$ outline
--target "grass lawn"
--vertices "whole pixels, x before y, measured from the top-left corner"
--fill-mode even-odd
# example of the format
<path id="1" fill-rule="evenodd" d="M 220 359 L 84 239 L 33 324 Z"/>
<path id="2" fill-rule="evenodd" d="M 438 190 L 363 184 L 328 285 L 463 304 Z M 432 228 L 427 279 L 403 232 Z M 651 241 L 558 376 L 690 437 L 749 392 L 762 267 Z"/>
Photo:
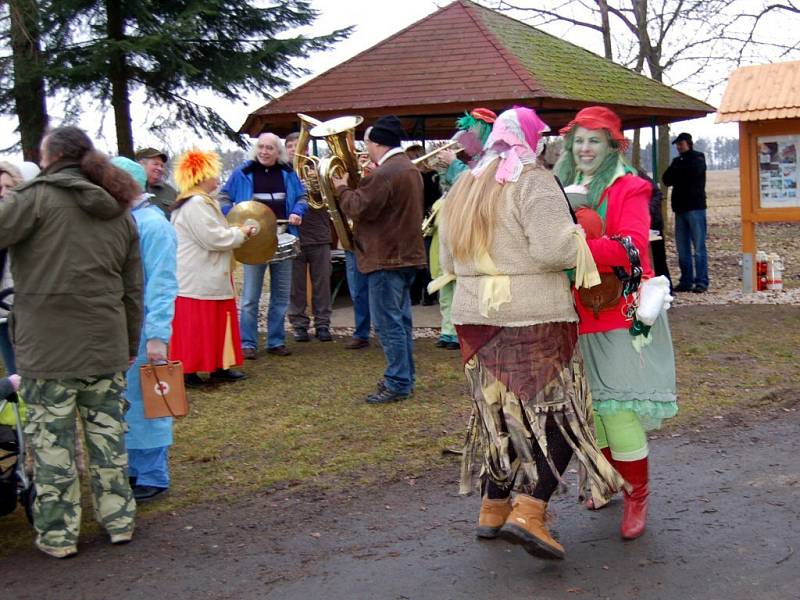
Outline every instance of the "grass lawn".
<path id="1" fill-rule="evenodd" d="M 441 451 L 460 444 L 469 409 L 458 352 L 433 348 L 433 339 L 416 341 L 417 388 L 412 400 L 390 405 L 370 406 L 362 402 L 382 374 L 385 359 L 377 343 L 367 350 L 344 351 L 343 340 L 327 343 L 289 344 L 295 354 L 286 358 L 267 356 L 246 363 L 247 381 L 190 392 L 191 415 L 175 423 L 175 443 L 171 452 L 172 487 L 168 498 L 140 507 L 141 514 L 175 511 L 202 502 L 230 502 L 253 493 L 264 493 L 289 486 L 323 486 L 331 488 L 377 484 L 388 479 L 419 476 L 429 468 L 449 464 L 457 470 L 457 460 Z M 800 386 L 800 370 L 793 355 L 800 344 L 800 306 L 741 305 L 684 307 L 670 312 L 677 363 L 681 412 L 667 425 L 666 432 L 720 422 L 712 417 L 733 414 L 742 418 L 780 402 L 796 400 Z M 20 510 L 0 519 L 0 554 L 30 543 L 30 530 Z M 88 500 L 84 514 L 84 531 L 92 531 L 93 519 Z"/>

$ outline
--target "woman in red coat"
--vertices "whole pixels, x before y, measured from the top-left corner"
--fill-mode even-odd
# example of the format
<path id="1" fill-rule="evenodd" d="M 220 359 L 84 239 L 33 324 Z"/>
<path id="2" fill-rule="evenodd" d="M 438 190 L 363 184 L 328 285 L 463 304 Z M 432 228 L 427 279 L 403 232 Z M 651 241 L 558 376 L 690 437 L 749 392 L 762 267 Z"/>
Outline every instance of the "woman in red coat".
<path id="1" fill-rule="evenodd" d="M 627 141 L 622 135 L 620 118 L 607 107 L 594 106 L 581 110 L 561 133 L 565 139 L 565 148 L 555 168 L 556 174 L 567 188 L 572 206 L 587 233 L 587 242 L 601 275 L 626 279 L 622 294 L 603 305 L 596 303 L 586 306 L 576 291 L 577 310 L 580 318 L 579 343 L 585 361 L 592 394 L 598 444 L 617 470 L 633 488 L 624 494 L 624 511 L 621 532 L 625 539 L 638 538 L 645 530 L 648 492 L 648 449 L 646 431 L 660 427 L 661 421 L 677 414 L 674 356 L 666 314 L 663 310 L 649 329 L 637 319 L 636 309 L 639 301 L 636 280 L 653 278 L 648 251 L 650 222 L 649 203 L 651 188 L 623 159 Z"/>

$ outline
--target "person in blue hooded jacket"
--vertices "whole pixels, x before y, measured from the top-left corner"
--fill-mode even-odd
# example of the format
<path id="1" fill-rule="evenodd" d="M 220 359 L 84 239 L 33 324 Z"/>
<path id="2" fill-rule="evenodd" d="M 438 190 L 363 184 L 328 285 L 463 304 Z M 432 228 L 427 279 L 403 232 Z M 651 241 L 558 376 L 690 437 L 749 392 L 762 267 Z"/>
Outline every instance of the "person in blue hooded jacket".
<path id="1" fill-rule="evenodd" d="M 288 233 L 300 237 L 298 228 L 308 208 L 306 192 L 299 178 L 289 164 L 283 143 L 277 136 L 271 133 L 263 133 L 258 137 L 254 150 L 254 157 L 234 170 L 223 187 L 220 195 L 225 215 L 237 203 L 250 200 L 255 200 L 263 203 L 273 210 L 277 219 L 288 221 Z M 244 279 L 242 295 L 240 324 L 243 356 L 251 361 L 257 358 L 258 340 L 257 318 L 265 273 L 268 266 L 270 274 L 270 298 L 267 319 L 267 333 L 266 348 L 268 353 L 280 356 L 287 356 L 292 353 L 285 346 L 285 320 L 290 298 L 292 271 L 292 260 L 285 260 L 277 262 L 255 265 L 244 265 Z"/>
<path id="2" fill-rule="evenodd" d="M 128 452 L 129 470 L 134 498 L 139 502 L 151 500 L 163 494 L 169 488 L 168 450 L 172 442 L 172 417 L 145 419 L 140 380 L 140 367 L 144 364 L 167 360 L 167 344 L 171 337 L 175 301 L 178 290 L 176 271 L 177 240 L 174 229 L 158 207 L 148 201 L 150 194 L 142 194 L 130 209 L 139 233 L 141 257 L 144 274 L 144 319 L 138 354 L 128 371 L 126 397 L 130 405 L 126 418 L 128 429 L 125 440 Z M 112 164 L 130 173 L 144 191 L 146 183 L 145 169 L 139 164 L 123 157 L 112 158 Z"/>

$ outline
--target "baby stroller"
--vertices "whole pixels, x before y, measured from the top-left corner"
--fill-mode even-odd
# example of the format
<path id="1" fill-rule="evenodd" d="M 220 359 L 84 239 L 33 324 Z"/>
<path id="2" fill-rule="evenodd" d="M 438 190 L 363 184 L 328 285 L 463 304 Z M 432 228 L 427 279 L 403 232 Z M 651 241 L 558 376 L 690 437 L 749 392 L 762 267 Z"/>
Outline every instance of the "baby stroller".
<path id="1" fill-rule="evenodd" d="M 14 392 L 8 397 L 0 401 L 0 415 L 10 406 L 15 422 L 14 426 L 0 424 L 0 516 L 11 513 L 16 507 L 18 502 L 23 505 L 28 519 L 32 523 L 32 510 L 35 491 L 32 480 L 25 471 L 25 439 L 20 416 L 18 395 Z"/>
<path id="2" fill-rule="evenodd" d="M 25 469 L 26 448 L 19 401 L 19 397 L 16 392 L 12 392 L 6 398 L 0 399 L 0 517 L 9 514 L 16 508 L 18 502 L 23 505 L 28 519 L 32 523 L 32 510 L 35 491 L 32 480 L 28 475 Z"/>

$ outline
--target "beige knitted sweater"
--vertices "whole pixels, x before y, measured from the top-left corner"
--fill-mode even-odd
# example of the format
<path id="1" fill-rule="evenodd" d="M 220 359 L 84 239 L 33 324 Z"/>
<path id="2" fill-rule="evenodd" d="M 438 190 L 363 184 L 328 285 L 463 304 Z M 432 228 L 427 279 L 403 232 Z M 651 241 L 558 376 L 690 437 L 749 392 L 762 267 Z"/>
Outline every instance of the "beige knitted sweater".
<path id="1" fill-rule="evenodd" d="M 504 326 L 523 326 L 560 321 L 576 322 L 578 318 L 574 309 L 570 283 L 564 271 L 575 266 L 577 245 L 575 229 L 566 200 L 552 174 L 542 167 L 530 166 L 525 169 L 517 182 L 506 184 L 499 206 L 490 255 L 498 272 L 509 276 L 511 296 L 509 301 L 490 311 L 487 318 L 480 314 L 479 299 L 482 281 L 491 276 L 479 272 L 474 262 L 454 262 L 448 246 L 447 223 L 440 223 L 440 247 L 442 268 L 447 273 L 454 273 L 457 277 L 452 309 L 452 319 L 455 324 L 480 324 Z"/>

